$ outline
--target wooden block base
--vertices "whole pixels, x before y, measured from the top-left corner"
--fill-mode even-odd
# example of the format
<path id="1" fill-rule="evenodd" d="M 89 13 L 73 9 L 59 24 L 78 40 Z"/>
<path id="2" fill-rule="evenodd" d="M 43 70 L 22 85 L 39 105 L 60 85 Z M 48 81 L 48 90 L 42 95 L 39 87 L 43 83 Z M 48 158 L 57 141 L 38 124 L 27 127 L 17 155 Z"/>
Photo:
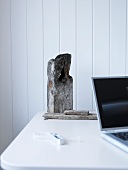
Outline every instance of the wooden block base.
<path id="1" fill-rule="evenodd" d="M 88 111 L 88 115 L 86 111 L 84 115 L 83 111 L 80 115 L 80 112 L 74 113 L 73 111 L 71 115 L 71 111 L 70 114 L 67 114 L 67 112 L 65 113 L 45 113 L 43 116 L 45 120 L 52 119 L 67 120 L 97 120 L 97 115 L 94 113 L 89 113 Z"/>

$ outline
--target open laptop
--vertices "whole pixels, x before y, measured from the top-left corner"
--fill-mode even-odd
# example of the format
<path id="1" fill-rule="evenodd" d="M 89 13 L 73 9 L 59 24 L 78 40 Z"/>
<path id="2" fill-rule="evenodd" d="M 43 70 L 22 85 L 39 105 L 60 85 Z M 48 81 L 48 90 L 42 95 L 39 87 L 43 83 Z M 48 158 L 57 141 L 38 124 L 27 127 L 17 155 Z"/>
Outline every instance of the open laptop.
<path id="1" fill-rule="evenodd" d="M 92 79 L 94 92 L 96 101 L 97 111 L 101 132 L 101 136 L 108 141 L 119 147 L 127 152 L 128 152 L 128 77 L 109 77 L 99 78 L 93 77 Z"/>

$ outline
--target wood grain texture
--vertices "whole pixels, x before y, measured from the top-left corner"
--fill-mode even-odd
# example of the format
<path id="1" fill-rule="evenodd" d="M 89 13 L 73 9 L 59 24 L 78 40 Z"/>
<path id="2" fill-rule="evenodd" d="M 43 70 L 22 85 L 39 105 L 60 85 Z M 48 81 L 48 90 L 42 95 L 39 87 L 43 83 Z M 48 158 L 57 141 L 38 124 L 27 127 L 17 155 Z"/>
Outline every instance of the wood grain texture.
<path id="1" fill-rule="evenodd" d="M 45 113 L 43 116 L 45 120 L 52 119 L 67 120 L 97 120 L 97 115 L 95 114 L 84 115 L 82 114 L 83 115 L 79 114 L 74 114 L 70 115 L 72 114 L 68 115 L 63 113 Z"/>

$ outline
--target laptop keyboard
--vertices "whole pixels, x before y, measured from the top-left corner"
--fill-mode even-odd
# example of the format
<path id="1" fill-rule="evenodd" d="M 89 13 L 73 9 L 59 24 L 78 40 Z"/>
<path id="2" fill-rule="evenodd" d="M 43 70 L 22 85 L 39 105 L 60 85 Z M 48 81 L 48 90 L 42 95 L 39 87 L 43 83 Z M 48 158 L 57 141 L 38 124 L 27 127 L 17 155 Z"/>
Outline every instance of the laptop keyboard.
<path id="1" fill-rule="evenodd" d="M 117 133 L 113 133 L 113 135 L 123 140 L 128 140 L 128 132 L 121 132 Z"/>

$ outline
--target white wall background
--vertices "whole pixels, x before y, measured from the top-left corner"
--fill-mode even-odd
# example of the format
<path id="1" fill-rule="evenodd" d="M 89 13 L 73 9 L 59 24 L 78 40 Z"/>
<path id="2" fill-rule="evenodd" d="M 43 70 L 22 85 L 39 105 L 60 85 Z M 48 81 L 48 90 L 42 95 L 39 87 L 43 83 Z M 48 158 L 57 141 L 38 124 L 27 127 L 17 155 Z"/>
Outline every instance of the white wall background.
<path id="1" fill-rule="evenodd" d="M 74 79 L 74 109 L 80 109 L 91 110 L 95 109 L 92 90 L 91 81 L 91 76 L 128 75 L 128 57 L 127 53 L 128 43 L 128 31 L 127 27 L 128 19 L 128 4 L 127 0 L 0 0 L 0 154 L 39 110 L 46 111 L 47 105 L 47 63 L 50 58 L 55 58 L 58 54 L 68 52 L 72 54 L 71 74 Z"/>

